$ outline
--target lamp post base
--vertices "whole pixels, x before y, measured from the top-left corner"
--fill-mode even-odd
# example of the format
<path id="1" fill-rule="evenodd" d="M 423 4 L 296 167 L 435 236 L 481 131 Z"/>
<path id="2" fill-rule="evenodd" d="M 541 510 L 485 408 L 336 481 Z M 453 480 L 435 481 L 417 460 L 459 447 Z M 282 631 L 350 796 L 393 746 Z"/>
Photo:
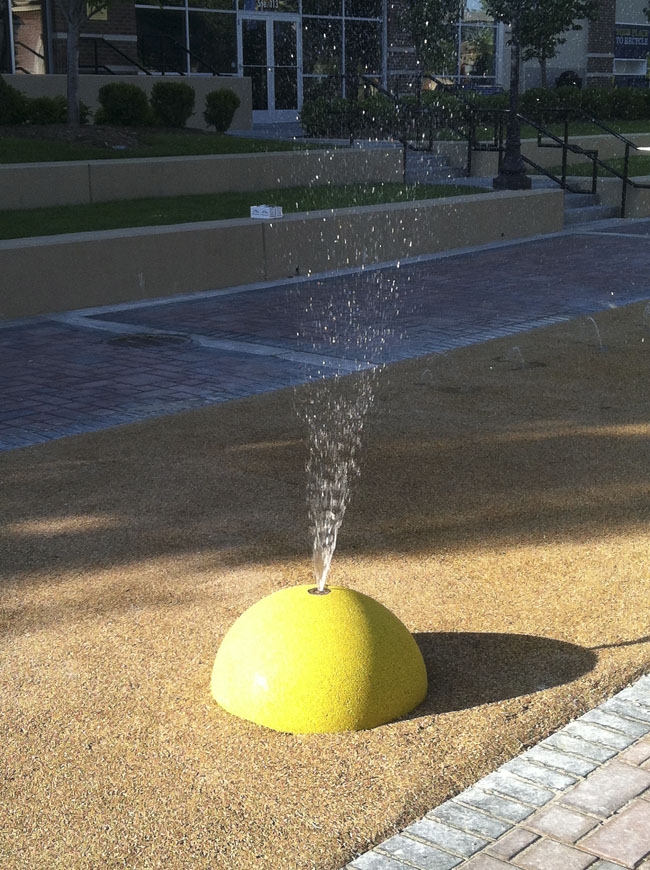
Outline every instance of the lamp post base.
<path id="1" fill-rule="evenodd" d="M 530 177 L 526 175 L 524 171 L 510 172 L 502 170 L 500 174 L 493 179 L 493 188 L 496 190 L 527 190 L 531 188 L 532 184 Z"/>

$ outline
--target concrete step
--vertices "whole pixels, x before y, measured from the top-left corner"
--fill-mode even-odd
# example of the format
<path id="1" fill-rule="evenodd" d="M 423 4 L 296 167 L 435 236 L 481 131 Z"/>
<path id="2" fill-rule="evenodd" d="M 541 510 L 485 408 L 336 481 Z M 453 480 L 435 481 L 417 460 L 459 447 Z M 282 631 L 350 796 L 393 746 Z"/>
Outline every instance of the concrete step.
<path id="1" fill-rule="evenodd" d="M 564 203 L 565 210 L 574 209 L 599 205 L 600 201 L 598 194 L 584 193 L 574 193 L 566 192 Z"/>
<path id="2" fill-rule="evenodd" d="M 450 165 L 445 158 L 437 154 L 429 152 L 419 152 L 408 150 L 406 158 L 406 182 L 411 183 L 433 183 L 451 178 L 461 177 L 465 175 L 465 168 Z"/>
<path id="3" fill-rule="evenodd" d="M 579 224 L 613 218 L 620 217 L 620 208 L 617 206 L 611 206 L 596 205 L 592 206 L 565 209 L 564 222 L 564 226 Z"/>

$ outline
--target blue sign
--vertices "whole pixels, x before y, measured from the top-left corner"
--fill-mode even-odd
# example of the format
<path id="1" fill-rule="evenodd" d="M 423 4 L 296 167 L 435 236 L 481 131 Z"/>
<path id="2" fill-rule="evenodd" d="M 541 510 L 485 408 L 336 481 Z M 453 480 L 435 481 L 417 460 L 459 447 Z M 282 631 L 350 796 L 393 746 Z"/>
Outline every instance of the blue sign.
<path id="1" fill-rule="evenodd" d="M 617 24 L 615 30 L 615 57 L 619 59 L 631 58 L 632 59 L 645 59 L 650 52 L 650 26 L 644 25 L 627 25 Z"/>

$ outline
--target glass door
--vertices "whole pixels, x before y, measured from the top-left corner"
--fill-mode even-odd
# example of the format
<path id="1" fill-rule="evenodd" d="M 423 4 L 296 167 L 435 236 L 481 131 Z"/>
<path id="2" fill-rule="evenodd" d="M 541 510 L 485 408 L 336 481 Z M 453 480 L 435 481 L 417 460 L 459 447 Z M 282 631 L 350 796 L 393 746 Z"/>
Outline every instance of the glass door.
<path id="1" fill-rule="evenodd" d="M 242 75 L 251 78 L 253 118 L 255 122 L 278 122 L 297 120 L 301 80 L 300 71 L 299 18 L 283 15 L 253 14 L 240 17 L 240 70 Z"/>
<path id="2" fill-rule="evenodd" d="M 262 111 L 266 112 L 269 108 L 268 101 L 269 94 L 268 81 L 270 69 L 268 60 L 267 39 L 267 19 L 262 17 L 240 18 L 241 71 L 243 76 L 250 77 L 252 85 L 252 108 L 254 113 Z"/>
<path id="3" fill-rule="evenodd" d="M 273 28 L 274 88 L 273 92 L 274 102 L 273 108 L 277 119 L 296 120 L 298 108 L 298 24 L 297 20 L 276 19 L 272 21 Z"/>

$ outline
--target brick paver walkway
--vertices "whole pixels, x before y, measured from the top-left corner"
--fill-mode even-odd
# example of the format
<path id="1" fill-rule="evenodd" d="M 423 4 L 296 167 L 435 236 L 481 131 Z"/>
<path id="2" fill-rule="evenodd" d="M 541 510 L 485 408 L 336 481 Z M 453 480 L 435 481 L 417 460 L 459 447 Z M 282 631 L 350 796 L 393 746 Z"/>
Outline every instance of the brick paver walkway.
<path id="1" fill-rule="evenodd" d="M 650 867 L 650 675 L 644 678 L 497 770 L 405 830 L 352 861 L 348 870 L 490 870 L 615 870 Z"/>
<path id="2" fill-rule="evenodd" d="M 0 451 L 301 383 L 326 371 L 352 369 L 359 364 L 388 362 L 449 349 L 650 297 L 650 221 L 613 222 L 605 227 L 434 258 L 403 266 L 216 294 L 33 319 L 29 322 L 0 324 Z M 153 334 L 157 331 L 181 336 L 180 343 L 139 347 L 117 340 L 133 333 Z"/>

